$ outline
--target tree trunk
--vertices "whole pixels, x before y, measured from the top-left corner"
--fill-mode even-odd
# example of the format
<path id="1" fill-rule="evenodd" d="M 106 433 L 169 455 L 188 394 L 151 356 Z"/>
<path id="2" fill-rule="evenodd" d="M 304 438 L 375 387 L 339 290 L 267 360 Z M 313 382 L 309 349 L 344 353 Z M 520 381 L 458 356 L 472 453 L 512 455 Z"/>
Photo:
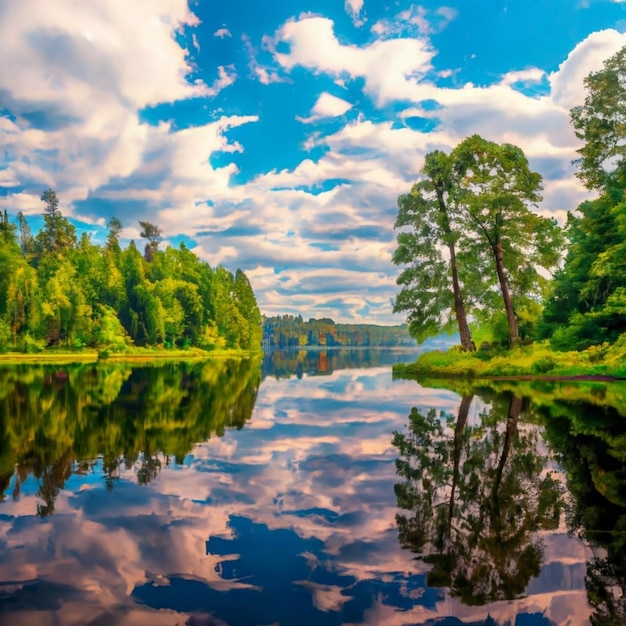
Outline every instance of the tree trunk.
<path id="1" fill-rule="evenodd" d="M 454 297 L 455 313 L 459 330 L 461 345 L 464 350 L 470 352 L 475 351 L 475 345 L 471 338 L 471 334 L 467 320 L 458 277 L 458 270 L 456 260 L 455 247 L 451 242 L 449 246 L 451 271 L 452 275 Z"/>
<path id="2" fill-rule="evenodd" d="M 448 247 L 450 255 L 450 264 L 452 277 L 454 298 L 455 316 L 457 321 L 462 349 L 469 352 L 475 351 L 475 345 L 471 338 L 471 334 L 467 320 L 458 275 L 455 247 L 451 239 L 451 230 L 446 206 L 443 195 L 443 189 L 438 185 L 436 192 L 439 206 L 439 210 L 443 219 L 443 230 L 445 235 L 448 240 Z"/>
<path id="3" fill-rule="evenodd" d="M 496 268 L 505 308 L 509 332 L 509 343 L 512 347 L 517 341 L 519 336 L 517 324 L 515 319 L 512 301 L 504 268 L 502 246 L 499 240 L 495 247 L 495 254 Z"/>
<path id="4" fill-rule="evenodd" d="M 449 502 L 448 519 L 448 536 L 450 533 L 454 511 L 456 486 L 457 488 L 460 472 L 460 465 L 462 437 L 467 421 L 470 408 L 474 395 L 463 395 L 458 411 L 457 419 L 454 436 L 453 459 L 453 474 L 451 490 Z"/>
<path id="5" fill-rule="evenodd" d="M 504 468 L 509 457 L 514 437 L 517 430 L 517 426 L 522 406 L 522 398 L 517 396 L 513 396 L 510 401 L 507 420 L 506 430 L 502 453 L 497 468 L 491 495 L 492 499 L 497 502 L 498 494 L 502 480 Z"/>

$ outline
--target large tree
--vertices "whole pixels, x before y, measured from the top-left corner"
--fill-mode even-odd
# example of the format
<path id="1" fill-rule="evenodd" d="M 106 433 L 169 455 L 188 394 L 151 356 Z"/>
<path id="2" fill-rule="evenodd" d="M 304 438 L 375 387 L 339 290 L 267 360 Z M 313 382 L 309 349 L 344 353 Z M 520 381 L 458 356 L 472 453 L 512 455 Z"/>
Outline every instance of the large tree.
<path id="1" fill-rule="evenodd" d="M 492 260 L 507 320 L 509 344 L 514 345 L 519 337 L 513 294 L 516 283 L 520 286 L 518 292 L 540 297 L 544 280 L 537 270 L 541 268 L 549 272 L 557 266 L 563 245 L 562 233 L 554 220 L 539 215 L 529 208 L 541 201 L 542 175 L 532 171 L 522 150 L 513 144 L 497 144 L 474 134 L 459 144 L 451 153 L 461 189 L 458 200 L 458 207 L 465 226 L 463 245 L 467 248 L 475 247 L 478 255 L 486 253 Z"/>
<path id="2" fill-rule="evenodd" d="M 393 257 L 394 264 L 407 265 L 396 281 L 403 286 L 395 301 L 394 312 L 407 311 L 411 334 L 419 341 L 450 328 L 453 315 L 459 332 L 462 349 L 469 351 L 475 350 L 469 326 L 457 259 L 456 244 L 459 235 L 453 228 L 450 213 L 458 188 L 450 156 L 441 151 L 435 151 L 426 155 L 422 171 L 423 179 L 415 184 L 409 193 L 398 197 L 398 213 L 395 228 L 409 228 L 400 232 L 397 237 L 398 245 Z"/>

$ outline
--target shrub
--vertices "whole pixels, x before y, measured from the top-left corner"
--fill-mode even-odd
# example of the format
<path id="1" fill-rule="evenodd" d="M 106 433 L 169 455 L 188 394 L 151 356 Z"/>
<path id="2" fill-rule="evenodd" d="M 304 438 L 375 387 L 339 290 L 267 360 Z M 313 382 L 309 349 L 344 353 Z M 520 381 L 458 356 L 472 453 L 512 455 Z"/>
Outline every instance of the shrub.
<path id="1" fill-rule="evenodd" d="M 531 372 L 534 374 L 544 374 L 551 371 L 555 368 L 557 364 L 549 357 L 543 357 L 535 361 L 531 366 Z"/>

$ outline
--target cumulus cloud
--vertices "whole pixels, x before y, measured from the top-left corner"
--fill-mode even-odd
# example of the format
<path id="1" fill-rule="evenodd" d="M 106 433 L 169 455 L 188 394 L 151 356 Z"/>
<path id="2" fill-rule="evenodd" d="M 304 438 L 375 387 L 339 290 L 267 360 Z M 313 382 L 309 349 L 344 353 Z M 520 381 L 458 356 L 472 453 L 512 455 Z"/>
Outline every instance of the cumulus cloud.
<path id="1" fill-rule="evenodd" d="M 15 119 L 10 129 L 2 128 L 1 138 L 9 173 L 18 179 L 27 194 L 38 196 L 42 184 L 55 186 L 70 213 L 70 201 L 86 198 L 90 192 L 112 180 L 129 177 L 151 160 L 150 145 L 163 140 L 170 130 L 167 126 L 152 127 L 140 122 L 139 114 L 142 109 L 162 102 L 212 96 L 234 81 L 233 68 L 219 67 L 216 81 L 210 88 L 200 80 L 187 78 L 192 70 L 186 52 L 173 38 L 178 29 L 195 26 L 197 21 L 184 0 L 160 0 L 150 4 L 139 4 L 127 7 L 113 1 L 103 2 L 97 12 L 89 5 L 38 2 L 37 10 L 18 2 L 5 7 L 0 25 L 0 49 L 3 55 L 14 60 L 0 75 L 0 107 L 10 110 Z"/>
<path id="2" fill-rule="evenodd" d="M 380 105 L 390 101 L 408 98 L 414 95 L 418 82 L 431 68 L 431 60 L 434 54 L 427 40 L 410 38 L 379 40 L 365 47 L 341 44 L 333 31 L 333 22 L 328 18 L 313 16 L 285 23 L 277 33 L 275 39 L 290 46 L 289 52 L 274 52 L 275 59 L 283 68 L 290 69 L 299 65 L 316 72 L 322 72 L 338 77 L 363 77 L 365 81 L 365 91 Z"/>

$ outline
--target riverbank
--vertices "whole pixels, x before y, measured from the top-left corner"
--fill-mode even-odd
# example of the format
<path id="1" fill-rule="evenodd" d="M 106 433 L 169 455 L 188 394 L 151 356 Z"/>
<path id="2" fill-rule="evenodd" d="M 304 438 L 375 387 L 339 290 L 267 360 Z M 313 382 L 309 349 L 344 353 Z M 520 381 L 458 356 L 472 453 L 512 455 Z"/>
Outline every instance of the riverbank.
<path id="1" fill-rule="evenodd" d="M 583 351 L 558 352 L 551 349 L 546 342 L 536 343 L 507 350 L 482 349 L 474 353 L 461 352 L 456 346 L 446 351 L 434 351 L 422 353 L 415 363 L 395 365 L 393 369 L 394 375 L 411 377 L 448 378 L 473 378 L 542 380 L 603 379 L 626 379 L 626 340 L 620 340 L 612 345 L 594 346 Z"/>
<path id="2" fill-rule="evenodd" d="M 262 351 L 252 351 L 229 349 L 219 349 L 208 351 L 197 348 L 183 349 L 136 348 L 127 351 L 110 353 L 93 350 L 70 351 L 54 350 L 37 353 L 10 353 L 0 354 L 0 365 L 35 364 L 56 363 L 60 364 L 77 363 L 116 362 L 138 362 L 160 360 L 182 361 L 187 360 L 201 360 L 217 358 L 248 358 L 261 355 Z"/>

